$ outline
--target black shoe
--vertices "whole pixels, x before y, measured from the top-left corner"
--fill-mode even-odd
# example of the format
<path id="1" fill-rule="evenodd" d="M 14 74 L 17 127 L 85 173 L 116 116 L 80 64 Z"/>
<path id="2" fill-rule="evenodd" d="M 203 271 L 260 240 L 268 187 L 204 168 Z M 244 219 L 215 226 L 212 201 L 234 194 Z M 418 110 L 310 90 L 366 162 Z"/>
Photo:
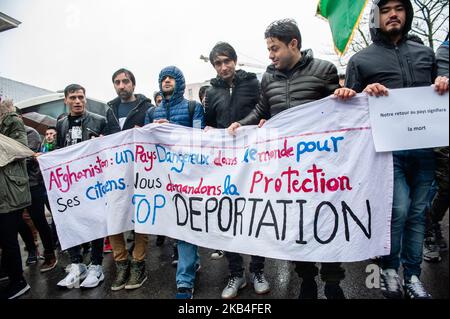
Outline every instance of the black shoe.
<path id="1" fill-rule="evenodd" d="M 9 279 L 9 277 L 5 270 L 4 269 L 0 269 L 0 282 L 4 281 Z"/>
<path id="2" fill-rule="evenodd" d="M 177 289 L 176 299 L 193 299 L 193 294 L 194 290 L 191 288 L 186 288 L 182 287 Z"/>
<path id="3" fill-rule="evenodd" d="M 298 299 L 318 299 L 318 292 L 317 285 L 315 281 L 316 280 L 307 280 L 306 282 L 304 279 L 301 285 L 300 292 Z"/>
<path id="4" fill-rule="evenodd" d="M 7 288 L 6 291 L 2 297 L 4 298 L 2 299 L 14 299 L 19 297 L 26 293 L 26 292 L 30 290 L 30 286 L 28 284 L 25 280 L 21 280 L 21 281 L 13 283 L 10 283 Z"/>
<path id="5" fill-rule="evenodd" d="M 431 227 L 433 227 L 433 231 L 435 240 L 440 249 L 440 251 L 446 251 L 448 248 L 447 244 L 442 234 L 441 226 L 440 223 L 436 223 Z"/>
<path id="6" fill-rule="evenodd" d="M 164 236 L 159 236 L 158 234 L 156 241 L 156 245 L 157 247 L 161 247 L 164 244 L 165 240 L 166 237 Z"/>
<path id="7" fill-rule="evenodd" d="M 30 265 L 37 263 L 38 260 L 38 256 L 36 248 L 35 250 L 29 251 L 28 254 L 28 258 L 26 260 L 26 264 L 27 266 Z"/>
<path id="8" fill-rule="evenodd" d="M 339 284 L 340 283 L 327 283 L 325 284 L 324 293 L 326 298 L 329 299 L 346 299 L 346 298 L 342 289 Z"/>

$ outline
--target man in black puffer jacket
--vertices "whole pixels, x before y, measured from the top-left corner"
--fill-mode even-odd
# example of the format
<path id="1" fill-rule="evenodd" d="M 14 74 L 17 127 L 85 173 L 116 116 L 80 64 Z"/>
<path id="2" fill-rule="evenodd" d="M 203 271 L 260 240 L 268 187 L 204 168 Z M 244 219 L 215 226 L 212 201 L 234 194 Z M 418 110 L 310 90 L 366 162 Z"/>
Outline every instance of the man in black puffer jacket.
<path id="1" fill-rule="evenodd" d="M 205 99 L 206 119 L 206 125 L 215 128 L 226 128 L 234 122 L 247 116 L 256 106 L 260 92 L 259 82 L 255 74 L 246 72 L 242 70 L 236 70 L 237 60 L 237 55 L 234 49 L 230 44 L 224 42 L 220 42 L 215 45 L 210 54 L 209 59 L 217 73 L 217 77 L 210 81 L 211 87 L 207 90 Z M 226 257 L 228 261 L 230 274 L 228 282 L 222 293 L 222 298 L 227 299 L 233 298 L 237 296 L 238 290 L 246 285 L 246 278 L 244 274 L 243 259 L 240 254 L 232 252 L 226 252 Z M 258 256 L 251 256 L 250 270 L 256 294 L 264 294 L 269 292 L 270 286 L 263 273 L 265 258 Z M 223 252 L 217 251 L 211 255 L 220 256 Z"/>
<path id="2" fill-rule="evenodd" d="M 280 20 L 273 23 L 266 29 L 265 36 L 270 58 L 274 63 L 268 67 L 262 79 L 260 99 L 254 110 L 246 117 L 238 122 L 233 123 L 228 129 L 232 135 L 242 125 L 259 124 L 260 127 L 271 117 L 289 108 L 321 99 L 333 94 L 340 98 L 345 99 L 356 95 L 353 90 L 340 88 L 337 70 L 332 63 L 314 58 L 311 50 L 301 51 L 301 36 L 296 22 L 292 20 Z M 345 276 L 345 270 L 341 267 L 341 263 L 322 263 L 321 270 L 321 278 L 326 282 L 325 289 L 325 296 L 329 299 L 341 299 L 346 298 L 340 286 L 340 282 Z M 318 273 L 315 263 L 297 261 L 296 266 L 296 271 L 303 280 L 300 291 L 299 299 L 317 299 L 318 295 L 315 279 Z"/>
<path id="3" fill-rule="evenodd" d="M 240 125 L 254 125 L 266 120 L 287 109 L 324 98 L 334 93 L 340 86 L 336 67 L 330 62 L 314 58 L 312 50 L 301 51 L 301 36 L 294 20 L 281 20 L 273 23 L 266 31 L 265 36 L 269 52 L 269 57 L 274 63 L 267 68 L 261 83 L 261 93 L 259 102 L 253 111 L 246 117 L 233 124 L 230 128 L 233 132 Z M 291 30 L 295 27 L 298 32 L 297 38 L 293 38 Z M 350 94 L 348 90 L 338 91 L 344 97 L 345 93 Z"/>

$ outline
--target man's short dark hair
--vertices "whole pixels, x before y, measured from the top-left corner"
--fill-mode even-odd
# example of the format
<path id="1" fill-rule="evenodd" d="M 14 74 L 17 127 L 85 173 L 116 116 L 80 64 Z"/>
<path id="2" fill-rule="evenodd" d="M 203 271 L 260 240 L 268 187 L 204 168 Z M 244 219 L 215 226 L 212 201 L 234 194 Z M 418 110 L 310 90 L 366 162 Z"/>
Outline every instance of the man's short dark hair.
<path id="1" fill-rule="evenodd" d="M 297 39 L 298 43 L 298 48 L 300 51 L 302 44 L 302 40 L 300 31 L 297 24 L 295 20 L 291 19 L 285 19 L 281 20 L 278 20 L 271 23 L 267 28 L 265 32 L 265 39 L 272 38 L 276 38 L 287 45 L 294 39 Z"/>
<path id="2" fill-rule="evenodd" d="M 210 87 L 207 85 L 200 87 L 199 92 L 199 96 L 200 102 L 202 101 L 205 95 L 207 90 Z"/>
<path id="3" fill-rule="evenodd" d="M 162 96 L 162 95 L 160 91 L 155 91 L 153 95 L 153 98 L 156 104 L 156 98 L 159 96 L 163 97 Z"/>
<path id="4" fill-rule="evenodd" d="M 85 89 L 85 88 L 78 84 L 69 84 L 64 90 L 64 94 L 66 98 L 67 98 L 70 93 L 73 93 L 79 90 L 82 90 L 84 94 L 86 94 Z"/>
<path id="5" fill-rule="evenodd" d="M 131 81 L 134 86 L 136 85 L 136 82 L 134 74 L 130 71 L 126 69 L 122 68 L 121 68 L 114 73 L 112 77 L 112 82 L 114 83 L 115 78 L 119 75 L 123 73 L 125 73 L 127 76 Z"/>
<path id="6" fill-rule="evenodd" d="M 45 131 L 52 130 L 56 131 L 56 127 L 54 126 L 48 126 Z"/>
<path id="7" fill-rule="evenodd" d="M 237 61 L 237 55 L 235 50 L 229 43 L 223 42 L 218 42 L 213 48 L 210 53 L 209 58 L 210 63 L 214 66 L 214 59 L 218 56 L 225 56 L 231 59 L 235 62 Z"/>

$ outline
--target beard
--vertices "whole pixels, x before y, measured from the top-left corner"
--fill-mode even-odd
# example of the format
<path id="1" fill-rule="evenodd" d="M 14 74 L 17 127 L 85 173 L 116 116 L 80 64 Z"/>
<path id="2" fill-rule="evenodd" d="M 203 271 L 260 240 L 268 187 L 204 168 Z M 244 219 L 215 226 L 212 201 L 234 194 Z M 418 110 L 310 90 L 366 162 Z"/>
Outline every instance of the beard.
<path id="1" fill-rule="evenodd" d="M 174 91 L 174 89 L 164 89 L 162 90 L 164 95 L 165 96 L 169 96 L 173 95 Z"/>
<path id="2" fill-rule="evenodd" d="M 395 37 L 403 34 L 403 28 L 399 27 L 397 28 L 395 28 L 388 30 L 387 34 L 392 37 Z"/>
<path id="3" fill-rule="evenodd" d="M 133 95 L 133 93 L 131 92 L 125 91 L 121 91 L 119 94 L 120 98 L 125 101 L 126 101 L 130 100 Z"/>

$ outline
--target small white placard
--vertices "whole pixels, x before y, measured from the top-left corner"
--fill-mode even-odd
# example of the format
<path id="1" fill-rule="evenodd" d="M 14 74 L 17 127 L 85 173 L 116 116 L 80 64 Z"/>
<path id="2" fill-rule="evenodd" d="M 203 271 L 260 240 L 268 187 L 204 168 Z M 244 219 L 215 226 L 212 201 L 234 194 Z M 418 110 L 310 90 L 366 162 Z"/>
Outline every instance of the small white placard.
<path id="1" fill-rule="evenodd" d="M 449 94 L 440 95 L 435 92 L 434 87 L 430 87 L 410 88 L 389 90 L 389 97 L 369 97 L 369 102 L 370 118 L 375 147 L 377 152 L 384 152 L 417 149 L 439 147 L 449 145 Z"/>

